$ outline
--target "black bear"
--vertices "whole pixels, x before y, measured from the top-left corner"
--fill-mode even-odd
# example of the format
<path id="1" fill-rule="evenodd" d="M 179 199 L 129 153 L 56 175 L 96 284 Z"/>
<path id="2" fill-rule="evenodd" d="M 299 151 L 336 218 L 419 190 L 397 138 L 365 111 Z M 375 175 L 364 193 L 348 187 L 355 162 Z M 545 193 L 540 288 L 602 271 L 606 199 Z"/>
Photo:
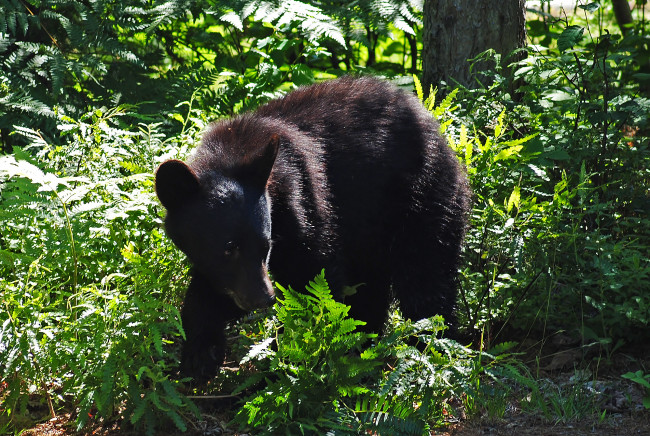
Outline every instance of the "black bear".
<path id="1" fill-rule="evenodd" d="M 187 338 L 182 351 L 181 372 L 203 380 L 213 375 L 225 356 L 224 325 L 254 308 L 269 306 L 275 299 L 268 273 L 269 269 L 277 282 L 301 290 L 323 267 L 332 290 L 341 292 L 346 286 L 360 285 L 355 295 L 344 297 L 353 317 L 368 322 L 368 329 L 380 330 L 393 297 L 406 317 L 418 319 L 439 313 L 449 320 L 456 300 L 455 279 L 468 213 L 470 193 L 463 169 L 439 132 L 438 124 L 413 95 L 374 77 L 345 77 L 298 89 L 247 114 L 210 125 L 189 164 L 174 159 L 161 164 L 156 173 L 156 192 L 167 212 L 165 223 L 168 235 L 194 265 L 182 312 L 182 319 Z"/>

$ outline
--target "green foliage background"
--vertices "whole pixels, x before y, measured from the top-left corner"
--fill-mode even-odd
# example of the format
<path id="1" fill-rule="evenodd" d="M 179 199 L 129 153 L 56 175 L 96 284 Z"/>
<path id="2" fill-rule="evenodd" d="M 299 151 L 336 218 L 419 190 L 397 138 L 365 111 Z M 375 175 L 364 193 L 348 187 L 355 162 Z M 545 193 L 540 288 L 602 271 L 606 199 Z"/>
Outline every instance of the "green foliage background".
<path id="1" fill-rule="evenodd" d="M 511 349 L 507 333 L 525 332 L 541 343 L 558 330 L 580 338 L 582 348 L 606 360 L 622 345 L 648 342 L 650 318 L 650 143 L 650 52 L 644 2 L 637 2 L 636 27 L 621 36 L 608 9 L 594 2 L 553 20 L 544 1 L 529 13 L 527 57 L 506 69 L 491 51 L 480 55 L 497 65 L 489 82 L 470 90 L 445 87 L 428 94 L 409 73 L 418 73 L 421 21 L 418 1 L 299 2 L 247 1 L 4 1 L 0 9 L 0 227 L 0 431 L 19 431 L 48 416 L 71 411 L 79 430 L 114 420 L 148 433 L 171 423 L 183 431 L 199 418 L 199 410 L 189 398 L 189 382 L 176 377 L 179 342 L 184 335 L 178 311 L 187 281 L 187 264 L 161 231 L 162 211 L 152 191 L 153 170 L 166 158 L 185 158 L 209 120 L 249 110 L 298 86 L 350 73 L 380 74 L 419 94 L 466 166 L 476 196 L 460 275 L 459 330 L 480 345 L 476 352 L 443 338 L 441 319 L 404 321 L 395 313 L 384 338 L 372 338 L 355 330 L 358 323 L 346 317 L 347 308 L 331 299 L 324 276 L 317 278 L 306 295 L 279 287 L 285 298 L 268 322 L 246 328 L 243 342 L 253 345 L 242 366 L 257 369 L 237 391 L 246 396 L 235 422 L 267 431 L 333 432 L 368 431 L 420 434 L 443 422 L 459 400 L 468 411 L 499 403 L 499 395 L 484 381 L 508 378 L 531 388 L 543 410 L 549 400 L 504 352 Z M 640 371 L 627 376 L 643 386 L 648 376 Z M 303 385 L 320 386 L 310 394 Z"/>

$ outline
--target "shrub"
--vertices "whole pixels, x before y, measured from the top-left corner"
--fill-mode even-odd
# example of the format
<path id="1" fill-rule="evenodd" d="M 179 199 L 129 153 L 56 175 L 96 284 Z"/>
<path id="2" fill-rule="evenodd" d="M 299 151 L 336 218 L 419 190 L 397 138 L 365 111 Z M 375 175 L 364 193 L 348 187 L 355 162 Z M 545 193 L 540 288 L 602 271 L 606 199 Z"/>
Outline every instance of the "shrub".
<path id="1" fill-rule="evenodd" d="M 58 127 L 70 137 L 69 147 L 50 146 L 35 130 L 20 129 L 31 141 L 32 157 L 16 148 L 14 155 L 0 157 L 2 216 L 0 227 L 0 288 L 3 304 L 0 308 L 0 378 L 2 382 L 2 427 L 20 429 L 28 415 L 28 399 L 35 394 L 47 401 L 51 416 L 66 403 L 74 406 L 78 429 L 95 419 L 111 420 L 118 416 L 150 434 L 161 424 L 160 417 L 170 418 L 181 430 L 187 428 L 183 417 L 198 412 L 192 403 L 178 393 L 179 383 L 171 378 L 177 364 L 174 344 L 183 334 L 177 305 L 184 267 L 178 254 L 161 234 L 159 209 L 152 193 L 152 168 L 162 155 L 173 155 L 187 146 L 187 136 L 164 142 L 153 124 L 137 130 L 124 130 L 118 121 L 124 114 L 119 110 L 104 112 L 97 110 L 83 117 L 81 122 L 62 117 Z"/>

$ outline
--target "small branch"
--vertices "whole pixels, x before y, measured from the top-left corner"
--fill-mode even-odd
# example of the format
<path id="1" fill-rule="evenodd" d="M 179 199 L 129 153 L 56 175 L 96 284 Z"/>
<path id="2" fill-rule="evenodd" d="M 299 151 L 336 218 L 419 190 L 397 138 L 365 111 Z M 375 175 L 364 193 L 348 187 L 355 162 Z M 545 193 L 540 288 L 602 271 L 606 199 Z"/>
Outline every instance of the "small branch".
<path id="1" fill-rule="evenodd" d="M 601 146 L 603 152 L 605 152 L 607 147 L 608 132 L 609 126 L 608 112 L 609 94 L 609 82 L 607 74 L 607 48 L 605 48 L 602 61 L 603 68 L 602 72 L 603 76 L 604 87 L 603 98 L 603 111 L 604 115 L 603 128 L 603 134 Z M 597 47 L 596 48 L 596 57 L 597 55 Z M 595 59 L 595 63 L 597 63 L 597 59 Z"/>
<path id="2" fill-rule="evenodd" d="M 45 26 L 41 23 L 40 26 L 45 32 L 51 40 L 54 45 L 60 50 L 62 50 L 61 49 L 56 40 L 50 33 Z M 23 1 L 22 0 L 23 5 L 30 15 L 35 16 L 35 15 L 29 8 L 27 4 Z"/>
<path id="3" fill-rule="evenodd" d="M 499 330 L 494 337 L 496 339 L 501 333 L 505 327 L 509 323 L 515 312 L 516 312 L 520 305 L 524 300 L 533 285 L 538 279 L 541 275 L 543 271 L 540 270 L 533 278 L 524 289 L 517 300 L 514 307 L 510 311 L 508 316 L 503 324 Z"/>
<path id="4" fill-rule="evenodd" d="M 42 388 L 45 394 L 47 401 L 48 407 L 51 417 L 52 418 L 56 418 L 56 414 L 54 409 L 53 404 L 52 398 L 44 382 L 42 382 Z"/>
<path id="5" fill-rule="evenodd" d="M 469 326 L 473 326 L 474 325 L 474 321 L 472 318 L 471 314 L 471 310 L 467 299 L 465 290 L 461 283 L 460 289 L 460 293 L 461 299 L 463 303 L 468 320 L 468 324 Z"/>

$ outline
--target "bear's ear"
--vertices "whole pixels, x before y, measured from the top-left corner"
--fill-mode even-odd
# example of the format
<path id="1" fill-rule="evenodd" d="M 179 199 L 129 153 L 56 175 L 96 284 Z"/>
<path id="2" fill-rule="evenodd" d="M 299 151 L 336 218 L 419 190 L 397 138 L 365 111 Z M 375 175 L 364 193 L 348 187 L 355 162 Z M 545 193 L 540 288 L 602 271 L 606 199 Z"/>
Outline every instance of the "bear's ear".
<path id="1" fill-rule="evenodd" d="M 155 174 L 155 189 L 158 197 L 165 208 L 170 209 L 178 208 L 188 201 L 191 197 L 199 192 L 200 188 L 199 180 L 193 170 L 183 162 L 179 160 L 169 160 L 162 163 L 157 170 Z"/>
<path id="2" fill-rule="evenodd" d="M 252 157 L 248 164 L 244 167 L 240 168 L 239 176 L 244 180 L 250 182 L 253 186 L 262 187 L 266 186 L 279 150 L 280 139 L 278 135 L 274 133 L 267 144 L 259 154 Z"/>

